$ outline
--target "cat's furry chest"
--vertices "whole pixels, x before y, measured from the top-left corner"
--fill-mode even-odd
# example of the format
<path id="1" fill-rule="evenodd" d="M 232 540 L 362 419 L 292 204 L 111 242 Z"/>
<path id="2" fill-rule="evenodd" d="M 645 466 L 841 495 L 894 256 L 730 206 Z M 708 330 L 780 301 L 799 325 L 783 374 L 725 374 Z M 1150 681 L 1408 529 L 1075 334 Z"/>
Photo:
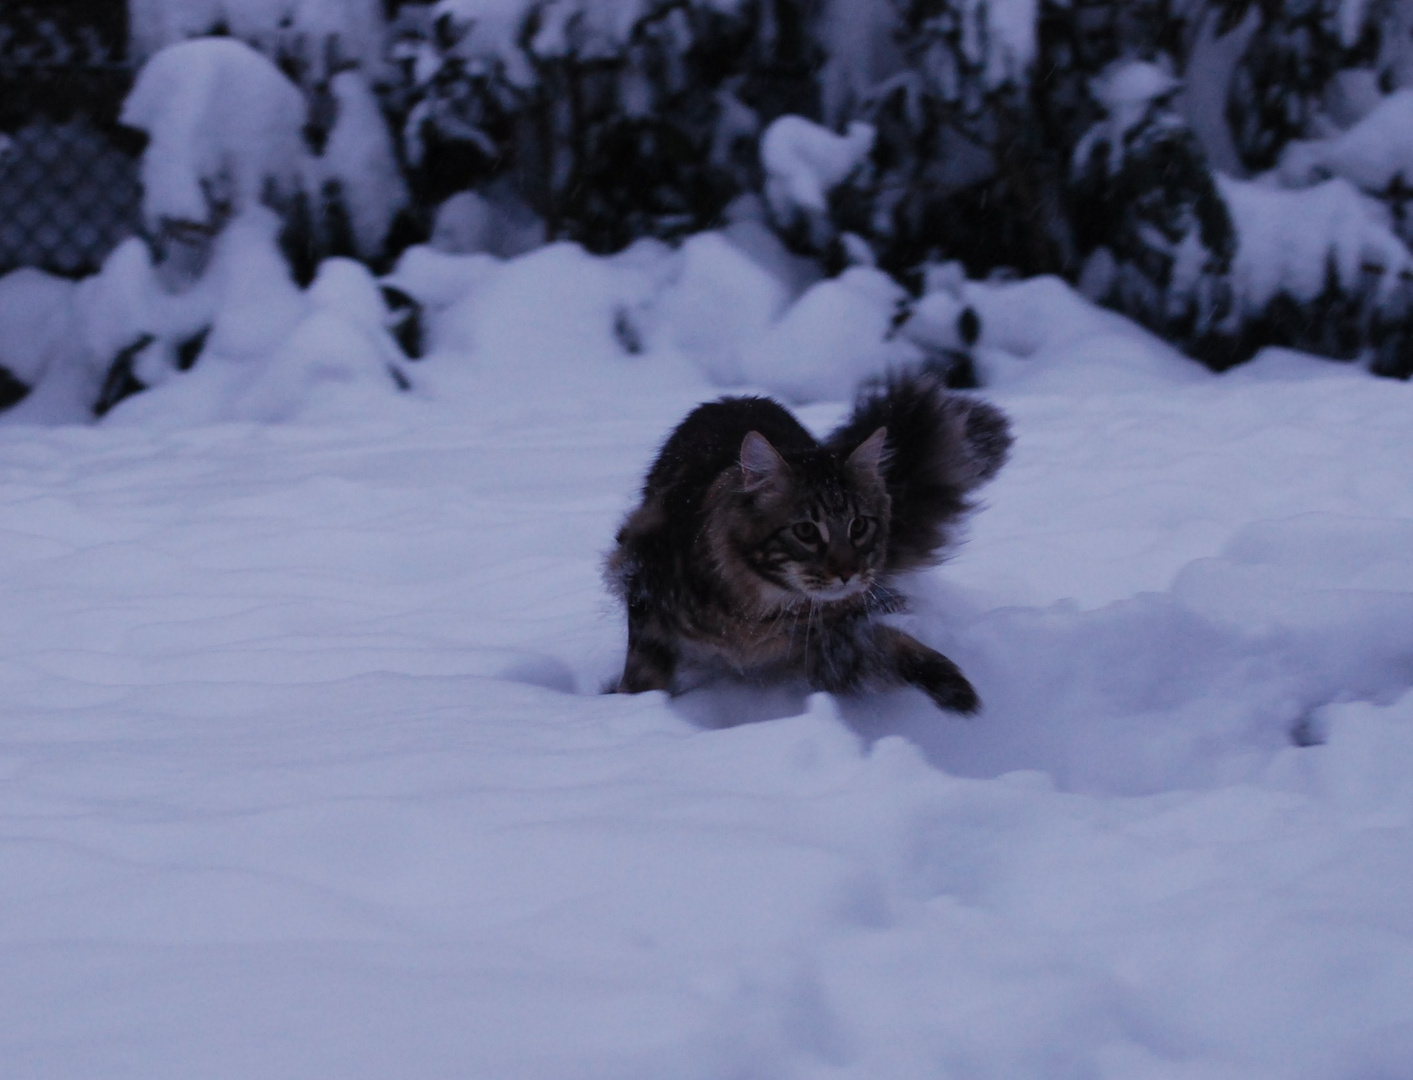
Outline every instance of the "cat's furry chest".
<path id="1" fill-rule="evenodd" d="M 819 667 L 823 657 L 837 651 L 842 641 L 855 642 L 863 632 L 870 615 L 868 599 L 862 595 L 828 604 L 812 603 L 798 597 L 769 611 L 758 604 L 735 605 L 724 599 L 699 606 L 685 605 L 669 615 L 680 642 L 683 663 L 707 669 L 724 668 L 740 674 L 765 676 L 775 672 Z M 717 598 L 725 598 L 731 594 L 718 583 Z"/>

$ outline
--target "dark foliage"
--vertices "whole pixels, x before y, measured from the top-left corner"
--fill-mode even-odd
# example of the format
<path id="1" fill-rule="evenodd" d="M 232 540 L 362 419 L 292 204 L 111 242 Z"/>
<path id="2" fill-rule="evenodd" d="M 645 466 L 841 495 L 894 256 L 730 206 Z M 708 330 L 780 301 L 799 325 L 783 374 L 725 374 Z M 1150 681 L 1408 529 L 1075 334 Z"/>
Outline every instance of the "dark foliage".
<path id="1" fill-rule="evenodd" d="M 1339 25 L 1340 5 L 1332 0 L 1228 0 L 1222 6 L 1222 26 L 1235 28 L 1255 9 L 1259 14 L 1257 25 L 1231 84 L 1226 113 L 1242 162 L 1253 171 L 1274 167 L 1283 148 L 1292 140 L 1306 135 L 1328 84 L 1341 70 L 1371 63 L 1377 55 L 1379 34 L 1376 24 L 1367 24 L 1354 42 L 1346 44 Z"/>
<path id="2" fill-rule="evenodd" d="M 754 144 L 764 122 L 789 111 L 815 111 L 815 75 L 821 63 L 809 7 L 790 0 L 752 0 L 730 13 L 690 0 L 663 0 L 647 5 L 621 44 L 610 46 L 572 17 L 556 48 L 537 45 L 543 11 L 534 7 L 520 35 L 517 58 L 467 56 L 461 48 L 466 29 L 444 16 L 422 32 L 420 43 L 434 46 L 440 59 L 433 75 L 420 84 L 409 60 L 404 85 L 396 94 L 405 123 L 413 188 L 424 204 L 434 204 L 457 190 L 475 189 L 508 177 L 515 192 L 545 218 L 550 235 L 577 240 L 596 252 L 617 251 L 642 235 L 671 239 L 715 225 L 732 197 L 760 186 Z M 403 56 L 417 56 L 418 31 L 404 32 Z"/>

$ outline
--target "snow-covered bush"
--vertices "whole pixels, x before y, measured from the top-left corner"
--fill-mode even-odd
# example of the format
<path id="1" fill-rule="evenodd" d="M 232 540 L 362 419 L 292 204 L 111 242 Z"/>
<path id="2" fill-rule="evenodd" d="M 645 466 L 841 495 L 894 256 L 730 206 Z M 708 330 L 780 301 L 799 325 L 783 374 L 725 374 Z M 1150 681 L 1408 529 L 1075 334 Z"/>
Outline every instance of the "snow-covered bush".
<path id="1" fill-rule="evenodd" d="M 268 59 L 240 42 L 229 38 L 205 38 L 167 47 L 151 58 L 142 70 L 122 112 L 122 123 L 145 132 L 149 140 L 142 159 L 143 207 L 148 227 L 156 236 L 182 229 L 216 234 L 230 218 L 264 202 L 288 203 L 301 184 L 305 103 L 300 91 Z"/>
<path id="2" fill-rule="evenodd" d="M 1234 310 L 1210 337 L 1238 343 L 1227 352 L 1242 360 L 1263 344 L 1289 345 L 1336 358 L 1351 359 L 1369 351 L 1376 371 L 1405 378 L 1413 373 L 1413 295 L 1407 282 L 1413 277 L 1413 255 L 1393 231 L 1386 209 L 1339 178 L 1307 188 L 1285 191 L 1223 177 L 1220 192 L 1233 217 L 1239 243 L 1230 269 Z"/>
<path id="3" fill-rule="evenodd" d="M 0 365 L 16 378 L 21 392 L 4 416 L 9 423 L 80 423 L 104 416 L 122 403 L 126 414 L 156 419 L 172 407 L 186 419 L 281 419 L 307 406 L 329 387 L 359 384 L 394 392 L 409 385 L 404 356 L 388 330 L 390 317 L 376 282 L 361 264 L 345 259 L 326 259 L 308 289 L 299 288 L 278 245 L 279 218 L 259 205 L 232 218 L 213 239 L 202 274 L 174 282 L 141 239 L 133 238 L 116 248 L 97 274 L 76 283 L 27 269 L 0 277 Z M 126 405 L 127 399 L 156 386 L 169 388 L 159 403 Z"/>
<path id="4" fill-rule="evenodd" d="M 873 147 L 875 132 L 871 125 L 855 121 L 842 136 L 799 116 L 789 115 L 776 119 L 762 135 L 758 152 L 765 175 L 764 197 L 776 227 L 787 234 L 798 234 L 801 244 L 819 248 L 829 236 L 828 195 L 865 162 Z"/>
<path id="5" fill-rule="evenodd" d="M 644 237 L 678 246 L 668 285 L 614 317 L 614 333 L 637 348 L 660 332 L 723 383 L 752 379 L 796 397 L 837 393 L 884 362 L 925 362 L 964 385 L 986 315 L 969 305 L 966 279 L 1057 277 L 1222 370 L 1274 343 L 1367 362 L 1383 374 L 1413 375 L 1413 219 L 1413 5 L 1385 0 L 631 0 L 132 0 L 132 52 L 147 61 L 123 114 L 149 137 L 143 168 L 148 249 L 123 248 L 88 288 L 9 281 L 13 297 L 39 291 L 112 319 L 110 331 L 74 346 L 76 399 L 100 411 L 217 349 L 231 250 L 266 250 L 223 238 L 275 217 L 297 308 L 306 309 L 329 256 L 350 255 L 377 269 L 419 239 L 443 254 L 511 260 L 553 240 L 573 240 L 593 253 L 636 252 Z M 370 303 L 379 335 L 396 321 L 410 354 L 431 343 L 420 316 L 467 306 L 396 282 Z M 11 348 L 16 393 L 47 378 L 49 360 Z M 854 312 L 850 325 L 820 332 L 824 309 Z M 150 279 L 124 306 L 108 299 Z"/>
<path id="6" fill-rule="evenodd" d="M 830 196 L 829 229 L 811 228 L 813 250 L 827 258 L 832 241 L 838 263 L 873 261 L 914 287 L 939 260 L 960 259 L 972 274 L 1059 274 L 1219 369 L 1241 362 L 1267 343 L 1293 346 L 1343 358 L 1364 356 L 1385 374 L 1409 373 L 1407 260 L 1408 136 L 1413 134 L 1413 100 L 1397 88 L 1413 78 L 1413 16 L 1404 4 L 1326 1 L 1257 4 L 1244 0 L 1178 5 L 1156 2 L 972 4 L 962 0 L 897 1 L 893 6 L 898 68 L 861 93 L 832 121 L 837 132 L 849 118 L 866 120 L 876 133 L 872 153 Z M 1280 159 L 1279 176 L 1253 179 L 1248 170 Z M 1321 184 L 1332 177 L 1343 177 L 1363 191 Z"/>
<path id="7" fill-rule="evenodd" d="M 1180 84 L 1155 64 L 1119 64 L 1097 87 L 1109 114 L 1081 140 L 1074 157 L 1078 237 L 1089 258 L 1080 280 L 1087 294 L 1136 318 L 1219 370 L 1244 360 L 1264 345 L 1284 345 L 1349 360 L 1372 348 L 1377 369 L 1390 374 L 1406 371 L 1409 255 L 1384 207 L 1342 179 L 1318 181 L 1342 173 L 1363 179 L 1371 190 L 1386 187 L 1397 164 L 1397 147 L 1373 152 L 1366 122 L 1341 137 L 1289 146 L 1281 173 L 1290 188 L 1227 177 L 1211 168 L 1193 132 L 1169 103 Z M 1395 116 L 1402 103 L 1396 95 L 1377 111 L 1379 116 Z"/>
<path id="8" fill-rule="evenodd" d="M 396 149 L 375 88 L 387 80 L 386 27 L 380 0 L 282 0 L 254 3 L 231 0 L 133 0 L 130 10 L 132 52 L 145 63 L 125 112 L 125 121 L 152 134 L 162 126 L 166 144 L 145 157 L 152 170 L 192 173 L 193 163 L 179 160 L 183 150 L 222 144 L 221 154 L 249 145 L 240 155 L 257 185 L 273 180 L 272 191 L 236 192 L 237 199 L 257 198 L 279 208 L 285 220 L 284 244 L 301 281 L 310 278 L 320 257 L 349 254 L 376 263 L 389 254 L 389 235 L 410 201 Z M 181 208 L 194 214 L 198 200 L 188 191 Z M 204 198 L 219 204 L 226 194 L 217 186 Z"/>
<path id="9" fill-rule="evenodd" d="M 353 256 L 377 265 L 393 254 L 393 231 L 411 201 L 390 129 L 372 90 L 361 72 L 346 69 L 331 76 L 320 88 L 318 100 L 328 100 L 326 127 L 310 140 L 313 152 L 303 156 L 301 199 L 311 218 L 307 240 L 310 265 L 327 255 Z"/>
<path id="10" fill-rule="evenodd" d="M 309 104 L 300 132 L 307 146 L 286 215 L 299 278 L 311 277 L 320 255 L 345 252 L 370 261 L 420 236 L 449 252 L 520 253 L 547 239 L 567 238 L 606 253 L 648 236 L 674 241 L 723 223 L 732 202 L 753 193 L 786 243 L 831 271 L 876 265 L 919 296 L 930 268 L 957 261 L 973 276 L 1057 274 L 1221 369 L 1244 360 L 1263 344 L 1297 345 L 1345 357 L 1376 354 L 1379 370 L 1402 371 L 1403 272 L 1388 243 L 1409 232 L 1402 134 L 1413 131 L 1413 45 L 1413 18 L 1389 0 L 1206 0 L 1180 5 L 1161 0 L 733 0 L 443 0 L 397 6 L 384 56 L 368 44 L 385 22 L 376 4 L 321 0 L 168 4 L 144 0 L 134 7 L 134 36 L 140 45 L 218 29 L 250 42 L 297 79 Z M 383 130 L 368 77 L 373 76 L 400 135 L 394 147 Z M 1349 189 L 1320 187 L 1331 176 L 1345 179 L 1387 208 L 1384 215 Z M 1350 247 L 1379 253 L 1353 274 L 1344 255 Z M 1277 179 L 1255 180 L 1249 170 L 1279 163 Z M 1357 222 L 1348 237 L 1318 231 Z M 1308 193 L 1284 202 L 1279 187 Z"/>
<path id="11" fill-rule="evenodd" d="M 1366 114 L 1347 129 L 1327 138 L 1289 142 L 1279 162 L 1279 173 L 1283 182 L 1291 186 L 1303 186 L 1331 176 L 1343 177 L 1370 194 L 1386 193 L 1393 184 L 1413 178 L 1413 90 L 1403 89 L 1384 97 Z"/>
<path id="12" fill-rule="evenodd" d="M 0 331 L 23 342 L 0 348 L 0 363 L 14 382 L 1 385 L 13 419 L 68 423 L 105 415 L 127 397 L 186 375 L 200 359 L 200 377 L 188 385 L 226 388 L 212 415 L 273 416 L 321 382 L 369 379 L 388 388 L 406 385 L 383 297 L 365 267 L 324 257 L 339 248 L 331 222 L 340 225 L 348 252 L 375 260 L 404 191 L 378 105 L 356 71 L 338 71 L 327 82 L 337 107 L 320 146 L 309 146 L 310 106 L 305 94 L 266 56 L 234 37 L 214 35 L 161 47 L 144 65 L 122 109 L 121 122 L 147 135 L 141 166 L 145 238 L 130 238 L 110 254 L 99 272 L 75 284 L 24 270 L 0 279 Z M 305 261 L 290 257 L 290 241 L 303 225 Z M 358 288 L 347 285 L 350 275 L 367 280 Z M 302 291 L 297 278 L 314 280 Z"/>

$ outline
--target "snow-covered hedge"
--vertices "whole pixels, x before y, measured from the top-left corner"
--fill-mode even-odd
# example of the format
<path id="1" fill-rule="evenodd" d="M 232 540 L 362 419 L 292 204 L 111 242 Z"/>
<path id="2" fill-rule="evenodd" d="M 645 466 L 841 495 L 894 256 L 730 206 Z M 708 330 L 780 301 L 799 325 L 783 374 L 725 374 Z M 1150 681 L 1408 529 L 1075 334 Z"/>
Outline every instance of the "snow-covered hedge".
<path id="1" fill-rule="evenodd" d="M 1302 348 L 1406 378 L 1413 373 L 1413 183 L 1413 18 L 1402 4 L 1348 0 L 1205 0 L 1180 6 L 1157 0 L 527 0 L 132 0 L 132 51 L 146 62 L 122 115 L 144 133 L 145 255 L 121 248 L 99 278 L 157 283 L 149 293 L 189 299 L 137 303 L 110 328 L 68 335 L 94 412 L 190 363 L 217 323 L 234 234 L 274 235 L 295 283 L 308 285 L 329 256 L 352 256 L 380 271 L 419 240 L 444 253 L 512 257 L 564 238 L 606 255 L 648 238 L 683 244 L 683 271 L 735 309 L 719 316 L 809 367 L 802 342 L 815 341 L 817 373 L 773 374 L 782 386 L 828 385 L 906 352 L 965 385 L 978 371 L 968 352 L 985 321 L 959 298 L 967 279 L 1059 277 L 1219 370 L 1240 363 L 1268 344 Z M 763 344 L 722 346 L 698 310 L 706 368 L 720 381 L 751 379 Z M 389 284 L 369 325 L 398 332 L 414 354 L 423 299 Z M 16 344 L 0 339 L 6 401 L 41 379 L 43 347 Z M 889 312 L 877 334 L 871 316 L 823 335 L 793 308 L 827 302 Z M 754 268 L 724 281 L 713 235 L 751 252 Z M 29 275 L 2 284 L 4 296 L 66 293 Z M 169 308 L 203 314 L 137 319 L 131 314 Z M 760 297 L 745 299 L 740 282 L 761 282 Z M 109 293 L 92 282 L 73 297 Z"/>
<path id="2" fill-rule="evenodd" d="M 1413 363 L 1406 329 L 1405 187 L 1400 135 L 1413 124 L 1409 20 L 1399 5 L 1343 0 L 1212 0 L 1208 3 L 927 0 L 698 0 L 668 3 L 643 0 L 440 0 L 431 24 L 401 44 L 409 90 L 404 139 L 424 193 L 477 184 L 503 203 L 507 189 L 543 214 L 549 231 L 609 252 L 645 235 L 671 238 L 719 223 L 730 198 L 749 191 L 763 196 L 772 228 L 832 273 L 850 264 L 876 264 L 916 291 L 930 266 L 958 259 L 973 276 L 1059 274 L 1220 369 L 1242 361 L 1266 344 L 1294 345 L 1340 357 L 1369 356 L 1384 373 L 1407 375 Z M 1367 196 L 1322 183 L 1344 177 Z"/>

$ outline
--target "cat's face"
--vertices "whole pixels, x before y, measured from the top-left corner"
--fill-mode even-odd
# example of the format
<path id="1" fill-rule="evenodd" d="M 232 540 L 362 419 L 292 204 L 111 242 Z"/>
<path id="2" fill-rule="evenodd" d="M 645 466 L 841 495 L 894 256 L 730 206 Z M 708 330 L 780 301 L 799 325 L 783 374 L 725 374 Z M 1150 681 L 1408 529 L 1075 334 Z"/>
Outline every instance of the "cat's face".
<path id="1" fill-rule="evenodd" d="M 873 586 L 886 555 L 889 500 L 881 473 L 885 433 L 882 428 L 843 461 L 825 449 L 785 460 L 764 437 L 753 431 L 743 442 L 740 466 L 743 498 L 737 507 L 741 554 L 752 571 L 775 587 L 815 603 L 833 603 L 861 595 Z"/>

